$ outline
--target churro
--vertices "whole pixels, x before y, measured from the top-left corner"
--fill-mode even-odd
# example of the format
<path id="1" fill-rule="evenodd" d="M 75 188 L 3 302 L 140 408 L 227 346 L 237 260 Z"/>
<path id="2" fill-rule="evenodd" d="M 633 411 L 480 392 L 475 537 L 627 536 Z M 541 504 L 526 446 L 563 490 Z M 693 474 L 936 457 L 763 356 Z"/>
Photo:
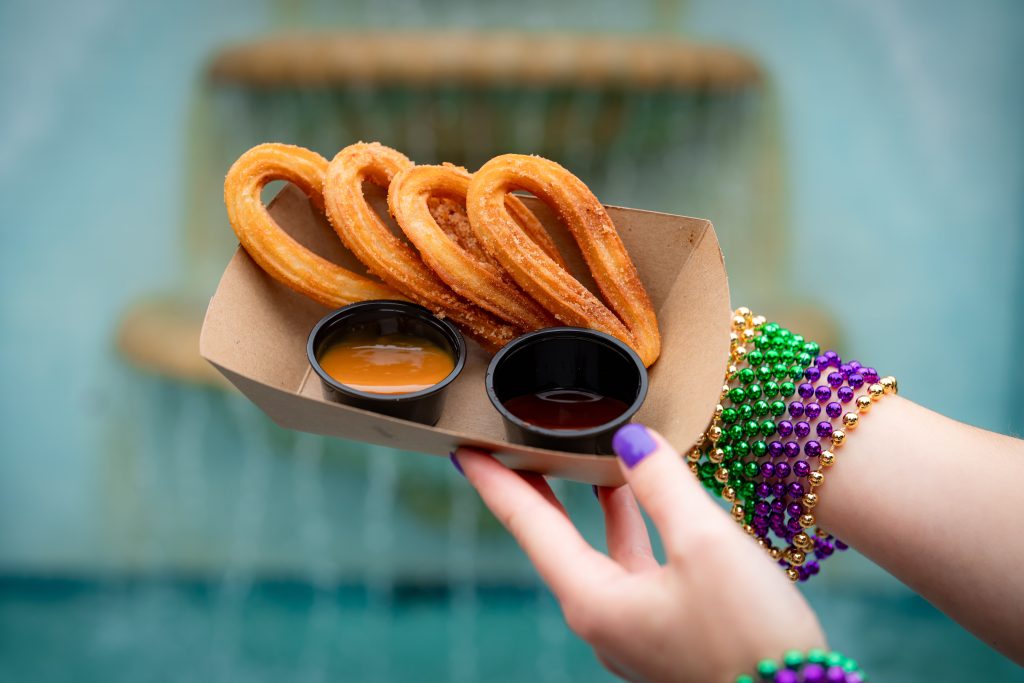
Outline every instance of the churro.
<path id="1" fill-rule="evenodd" d="M 257 264 L 272 277 L 293 290 L 329 307 L 339 307 L 363 300 L 405 298 L 390 287 L 352 272 L 315 254 L 295 240 L 282 229 L 268 212 L 261 198 L 261 191 L 266 184 L 275 180 L 285 180 L 295 185 L 305 193 L 316 207 L 324 209 L 322 188 L 328 162 L 318 154 L 302 147 L 273 143 L 259 145 L 247 151 L 232 166 L 225 177 L 224 194 L 229 220 L 242 246 Z"/>
<path id="2" fill-rule="evenodd" d="M 389 208 L 396 221 L 410 241 L 414 244 L 424 262 L 458 294 L 506 321 L 527 331 L 558 324 L 551 314 L 523 292 L 510 277 L 480 246 L 468 222 L 460 223 L 458 213 L 448 209 L 446 222 L 454 228 L 447 232 L 437 221 L 438 208 L 431 212 L 430 199 L 450 199 L 457 205 L 464 204 L 471 175 L 463 169 L 448 164 L 440 166 L 412 166 L 401 171 L 392 179 L 388 193 Z M 560 256 L 543 227 L 519 199 L 510 195 L 505 200 L 511 214 L 519 227 L 536 230 L 531 237 L 536 243 L 538 235 L 543 245 L 538 244 L 546 253 Z"/>
<path id="3" fill-rule="evenodd" d="M 327 215 L 342 241 L 372 272 L 411 300 L 424 306 L 439 316 L 445 316 L 489 350 L 496 350 L 519 334 L 522 329 L 499 320 L 474 304 L 459 296 L 427 266 L 411 247 L 394 235 L 364 197 L 362 187 L 365 180 L 387 188 L 397 173 L 414 165 L 403 154 L 377 143 L 356 143 L 341 150 L 328 165 L 324 188 L 324 196 Z"/>
<path id="4" fill-rule="evenodd" d="M 509 154 L 492 158 L 472 176 L 468 190 L 467 207 L 471 225 L 485 248 L 503 267 L 520 287 L 564 324 L 590 328 L 608 333 L 631 345 L 646 366 L 650 366 L 660 354 L 660 337 L 655 312 L 637 272 L 605 208 L 581 180 L 557 163 L 539 157 Z M 505 198 L 515 190 L 527 190 L 552 207 L 566 225 L 580 249 L 607 306 L 540 248 L 522 229 L 510 213 Z"/>

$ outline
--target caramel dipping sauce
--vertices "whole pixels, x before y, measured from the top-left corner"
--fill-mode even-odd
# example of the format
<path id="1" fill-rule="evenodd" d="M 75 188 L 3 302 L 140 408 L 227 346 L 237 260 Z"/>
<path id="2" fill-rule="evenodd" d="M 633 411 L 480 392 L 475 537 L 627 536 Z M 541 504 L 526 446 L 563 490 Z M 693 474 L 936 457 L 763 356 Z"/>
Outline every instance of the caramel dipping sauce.
<path id="1" fill-rule="evenodd" d="M 335 380 L 355 390 L 375 394 L 403 394 L 419 392 L 438 384 L 451 374 L 455 367 L 455 360 L 450 351 L 423 337 L 398 333 L 379 335 L 361 331 L 339 338 L 323 351 L 318 360 L 323 370 Z"/>
<path id="2" fill-rule="evenodd" d="M 457 328 L 449 321 L 435 316 L 427 309 L 411 302 L 395 300 L 369 300 L 351 304 L 328 314 L 314 326 L 307 339 L 306 354 L 312 370 L 319 378 L 325 400 L 344 405 L 430 426 L 437 424 L 443 413 L 447 390 L 465 367 L 467 356 L 466 342 Z M 377 429 L 384 437 L 389 435 L 382 429 Z"/>

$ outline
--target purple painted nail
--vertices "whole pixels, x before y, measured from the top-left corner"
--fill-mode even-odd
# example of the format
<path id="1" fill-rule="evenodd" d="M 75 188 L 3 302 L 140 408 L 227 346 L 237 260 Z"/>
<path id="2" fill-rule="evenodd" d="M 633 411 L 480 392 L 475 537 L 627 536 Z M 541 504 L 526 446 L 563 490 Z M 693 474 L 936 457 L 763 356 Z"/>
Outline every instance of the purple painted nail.
<path id="1" fill-rule="evenodd" d="M 621 460 L 628 468 L 632 469 L 657 448 L 657 444 L 643 425 L 637 424 L 628 424 L 620 429 L 613 438 L 612 444 L 613 448 Z"/>
<path id="2" fill-rule="evenodd" d="M 461 465 L 459 461 L 456 456 L 455 451 L 449 453 L 449 458 L 452 464 L 458 473 L 464 477 L 466 476 Z"/>

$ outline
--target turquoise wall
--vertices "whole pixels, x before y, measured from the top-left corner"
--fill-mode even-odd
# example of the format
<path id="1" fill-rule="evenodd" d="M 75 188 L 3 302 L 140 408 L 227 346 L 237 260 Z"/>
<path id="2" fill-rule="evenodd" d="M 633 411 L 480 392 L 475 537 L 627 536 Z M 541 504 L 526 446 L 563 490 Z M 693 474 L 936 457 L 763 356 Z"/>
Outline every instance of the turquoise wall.
<path id="1" fill-rule="evenodd" d="M 119 315 L 139 294 L 174 288 L 183 270 L 181 244 L 185 120 L 192 88 L 206 58 L 218 44 L 284 25 L 402 21 L 637 30 L 672 27 L 689 35 L 738 45 L 763 62 L 778 94 L 791 244 L 773 272 L 839 318 L 848 349 L 899 376 L 906 395 L 956 418 L 997 430 L 1021 429 L 1024 409 L 1014 394 L 1012 343 L 1021 311 L 1024 211 L 1019 191 L 1024 184 L 1024 86 L 1020 78 L 1024 6 L 1011 2 L 723 2 L 604 4 L 521 2 L 515 8 L 447 2 L 427 13 L 414 1 L 337 7 L 314 3 L 139 3 L 99 0 L 93 2 L 3 3 L 0 7 L 0 73 L 7 93 L 0 101 L 0 184 L 5 212 L 0 263 L 0 364 L 8 386 L 0 398 L 4 429 L 0 451 L 0 500 L 10 513 L 0 515 L 0 565 L 91 563 L 101 525 L 97 460 L 119 396 L 113 378 L 121 367 L 110 342 Z"/>
<path id="2" fill-rule="evenodd" d="M 986 428 L 1020 433 L 1024 426 L 1024 407 L 1010 395 L 1022 375 L 1008 368 L 1020 316 L 1024 260 L 1024 125 L 1024 82 L 1019 75 L 1024 58 L 1024 5 L 1012 2 L 918 2 L 760 2 L 695 3 L 692 16 L 695 33 L 745 46 L 762 60 L 777 84 L 788 160 L 791 224 L 797 246 L 779 272 L 842 319 L 849 349 L 898 375 L 906 395 L 940 412 Z"/>
<path id="3" fill-rule="evenodd" d="M 1016 389 L 1024 378 L 1010 345 L 1024 330 L 1024 203 L 1019 192 L 1024 185 L 1024 5 L 1013 2 L 848 1 L 827 3 L 744 0 L 640 3 L 524 0 L 517 3 L 382 1 L 364 5 L 305 2 L 133 3 L 126 0 L 0 2 L 0 193 L 5 216 L 0 223 L 0 373 L 0 575 L 145 571 L 174 568 L 231 574 L 240 568 L 334 576 L 374 568 L 414 571 L 386 555 L 414 552 L 424 573 L 452 573 L 468 555 L 448 537 L 477 538 L 456 522 L 427 523 L 413 501 L 389 511 L 390 498 L 374 499 L 380 489 L 401 499 L 403 482 L 429 482 L 452 510 L 480 514 L 471 495 L 452 484 L 444 462 L 315 439 L 294 444 L 239 401 L 149 378 L 125 366 L 113 349 L 113 332 L 123 311 L 142 294 L 178 288 L 185 268 L 182 233 L 187 118 L 195 84 L 207 57 L 222 43 L 286 26 L 423 24 L 673 32 L 738 46 L 764 64 L 777 109 L 789 244 L 772 272 L 793 291 L 836 316 L 848 351 L 899 377 L 905 395 L 956 418 L 999 431 L 1024 431 L 1024 411 Z M 853 557 L 839 561 L 827 585 L 847 593 L 848 608 L 878 591 L 909 599 L 897 582 Z M 477 570 L 521 578 L 530 570 L 513 545 L 481 521 Z M 566 485 L 564 492 L 590 538 L 600 536 L 588 488 Z M 857 631 L 838 611 L 824 612 L 826 626 Z M 757 282 L 738 287 L 736 304 L 758 298 Z M 560 633 L 557 613 L 548 605 L 542 616 L 547 632 Z M 265 449 L 244 440 L 245 428 L 267 436 Z M 863 623 L 873 623 L 881 615 L 865 608 Z M 377 524 L 363 530 L 364 514 Z"/>

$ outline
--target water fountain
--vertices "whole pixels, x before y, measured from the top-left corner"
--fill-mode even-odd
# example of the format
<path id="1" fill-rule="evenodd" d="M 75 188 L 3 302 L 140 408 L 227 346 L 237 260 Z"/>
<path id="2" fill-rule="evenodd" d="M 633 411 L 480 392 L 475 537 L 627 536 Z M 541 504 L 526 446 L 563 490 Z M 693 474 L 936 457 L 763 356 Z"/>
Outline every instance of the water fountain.
<path id="1" fill-rule="evenodd" d="M 179 292 L 143 301 L 126 315 L 119 331 L 119 350 L 135 365 L 170 379 L 124 379 L 146 398 L 128 409 L 148 442 L 137 444 L 141 511 L 148 495 L 160 496 L 159 519 L 138 521 L 172 543 L 138 551 L 144 570 L 175 576 L 182 571 L 219 576 L 214 593 L 216 619 L 211 670 L 221 677 L 238 677 L 246 610 L 260 597 L 266 577 L 298 581 L 312 595 L 301 653 L 302 668 L 315 678 L 326 678 L 337 650 L 368 680 L 402 679 L 390 642 L 406 636 L 395 615 L 403 586 L 433 589 L 446 597 L 447 678 L 458 681 L 478 680 L 485 665 L 476 633 L 482 614 L 481 584 L 516 587 L 534 607 L 538 657 L 530 676 L 558 682 L 571 678 L 567 650 L 572 644 L 556 607 L 544 591 L 537 591 L 533 574 L 468 488 L 452 478 L 445 463 L 368 446 L 282 432 L 237 396 L 204 385 L 221 385 L 195 355 L 199 315 L 236 243 L 224 217 L 220 191 L 222 174 L 239 153 L 262 140 L 281 140 L 310 147 L 327 156 L 354 140 L 378 140 L 401 149 L 418 162 L 450 161 L 474 168 L 495 153 L 514 151 L 543 154 L 572 168 L 607 202 L 680 213 L 715 216 L 726 251 L 732 243 L 733 287 L 755 302 L 775 298 L 771 266 L 784 247 L 778 180 L 779 157 L 772 99 L 754 62 L 731 50 L 651 36 L 627 37 L 508 33 L 364 32 L 360 33 L 274 36 L 226 48 L 214 57 L 196 91 L 189 126 L 187 217 L 183 237 L 187 268 Z M 358 613 L 361 636 L 378 647 L 338 645 L 331 638 L 355 617 Z M 354 608 L 339 596 L 351 594 L 366 602 Z"/>

